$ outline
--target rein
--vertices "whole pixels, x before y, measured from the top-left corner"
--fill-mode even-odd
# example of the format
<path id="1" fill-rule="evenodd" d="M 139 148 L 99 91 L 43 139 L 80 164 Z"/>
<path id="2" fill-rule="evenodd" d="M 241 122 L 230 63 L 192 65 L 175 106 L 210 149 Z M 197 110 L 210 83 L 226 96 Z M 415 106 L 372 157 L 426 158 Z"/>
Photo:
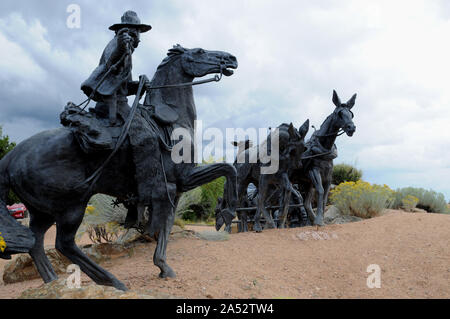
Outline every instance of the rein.
<path id="1" fill-rule="evenodd" d="M 223 73 L 223 66 L 224 62 L 223 57 L 218 65 L 219 65 L 220 70 L 220 75 L 217 75 L 217 74 L 213 77 L 208 79 L 191 82 L 180 83 L 178 84 L 166 85 L 151 87 L 147 87 L 146 90 L 158 89 L 169 88 L 174 88 L 188 86 L 192 86 L 213 82 L 218 82 L 222 79 Z M 201 62 L 202 64 L 217 65 L 216 63 Z M 201 63 L 199 62 L 193 61 L 195 62 L 193 63 Z"/>
<path id="2" fill-rule="evenodd" d="M 317 154 L 305 157 L 302 157 L 301 160 L 309 159 L 318 157 L 328 155 L 332 153 L 334 151 L 328 151 L 328 152 Z"/>
<path id="3" fill-rule="evenodd" d="M 314 134 L 316 135 L 314 136 L 321 137 L 328 137 L 336 135 L 337 137 L 342 135 L 346 133 L 345 132 L 342 128 L 338 130 L 338 131 L 334 133 L 326 134 L 321 135 L 317 134 L 317 132 L 316 128 L 313 126 L 312 126 L 316 131 Z"/>

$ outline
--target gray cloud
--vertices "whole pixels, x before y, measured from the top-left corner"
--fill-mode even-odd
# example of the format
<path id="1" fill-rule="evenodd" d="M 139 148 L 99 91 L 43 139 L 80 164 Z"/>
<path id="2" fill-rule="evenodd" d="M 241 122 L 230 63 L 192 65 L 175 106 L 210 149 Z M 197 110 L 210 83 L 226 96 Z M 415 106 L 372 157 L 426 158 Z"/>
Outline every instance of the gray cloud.
<path id="1" fill-rule="evenodd" d="M 450 71 L 450 46 L 444 40 L 450 32 L 448 1 L 380 1 L 370 4 L 356 0 L 338 1 L 270 1 L 266 0 L 226 1 L 175 0 L 171 1 L 76 1 L 81 6 L 82 22 L 81 29 L 66 28 L 67 5 L 75 1 L 16 1 L 3 0 L 0 4 L 0 44 L 3 48 L 0 54 L 0 123 L 13 140 L 20 141 L 42 130 L 59 126 L 59 113 L 67 101 L 81 102 L 85 98 L 78 87 L 96 66 L 104 47 L 112 36 L 108 26 L 119 21 L 123 11 L 130 9 L 137 11 L 142 21 L 153 25 L 153 30 L 143 35 L 141 45 L 134 55 L 134 76 L 144 73 L 150 76 L 173 44 L 179 43 L 187 47 L 202 47 L 206 49 L 227 51 L 238 57 L 239 68 L 234 75 L 219 82 L 194 88 L 198 114 L 205 127 L 217 127 L 224 131 L 227 127 L 275 127 L 284 122 L 293 122 L 298 128 L 308 117 L 317 128 L 333 108 L 331 101 L 332 90 L 336 89 L 344 100 L 356 92 L 358 97 L 354 112 L 357 131 L 353 138 L 343 136 L 338 139 L 339 157 L 337 162 L 355 163 L 364 171 L 366 180 L 377 183 L 386 183 L 392 187 L 415 186 L 436 189 L 450 198 L 450 187 L 444 182 L 450 178 L 448 144 L 450 132 L 447 127 L 450 119 L 450 93 L 447 88 L 447 78 Z"/>

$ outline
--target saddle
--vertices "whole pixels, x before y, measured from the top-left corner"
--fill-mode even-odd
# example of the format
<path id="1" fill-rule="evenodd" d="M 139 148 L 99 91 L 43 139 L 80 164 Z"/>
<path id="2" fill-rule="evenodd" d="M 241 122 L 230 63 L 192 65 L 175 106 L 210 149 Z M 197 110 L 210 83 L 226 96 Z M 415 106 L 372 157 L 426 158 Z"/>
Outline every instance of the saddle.
<path id="1" fill-rule="evenodd" d="M 91 154 L 110 150 L 114 149 L 122 130 L 122 127 L 109 127 L 103 124 L 101 120 L 98 119 L 95 113 L 85 111 L 70 101 L 66 106 L 64 110 L 60 115 L 60 121 L 62 125 L 68 128 L 72 131 L 82 150 L 87 154 Z"/>
<path id="2" fill-rule="evenodd" d="M 71 130 L 84 153 L 91 154 L 107 151 L 114 151 L 124 126 L 116 126 L 112 127 L 107 124 L 107 119 L 100 116 L 91 108 L 88 113 L 70 101 L 66 106 L 64 110 L 60 115 L 61 124 Z M 161 147 L 169 151 L 175 142 L 171 140 L 171 128 L 168 124 L 168 121 L 162 121 L 155 116 L 154 109 L 139 105 L 135 116 L 140 116 L 146 120 L 147 124 L 145 130 L 158 136 Z"/>

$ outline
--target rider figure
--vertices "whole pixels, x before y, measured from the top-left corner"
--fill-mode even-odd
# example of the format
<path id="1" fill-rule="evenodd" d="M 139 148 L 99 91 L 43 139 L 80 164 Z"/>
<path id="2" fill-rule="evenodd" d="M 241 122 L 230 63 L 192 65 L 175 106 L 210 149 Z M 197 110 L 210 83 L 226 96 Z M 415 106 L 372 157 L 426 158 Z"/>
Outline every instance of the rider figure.
<path id="1" fill-rule="evenodd" d="M 95 69 L 89 78 L 82 84 L 81 88 L 86 95 L 97 102 L 94 112 L 97 118 L 106 120 L 110 126 L 122 126 L 127 119 L 131 109 L 128 103 L 127 96 L 137 94 L 139 82 L 132 80 L 132 54 L 140 41 L 140 34 L 150 30 L 152 26 L 142 24 L 136 13 L 132 11 L 126 11 L 121 19 L 121 23 L 112 25 L 109 29 L 116 32 L 115 37 L 108 43 L 101 57 L 99 66 Z M 138 203 L 126 205 L 129 210 L 126 223 L 127 226 L 131 226 L 135 223 L 139 210 L 139 217 L 143 209 L 151 204 L 151 193 L 152 187 L 151 180 L 154 169 L 150 159 L 157 144 L 144 119 L 136 112 L 129 131 L 129 136 L 136 172 Z M 145 87 L 149 87 L 149 81 L 145 77 Z M 142 90 L 140 98 L 146 91 Z"/>
<path id="2" fill-rule="evenodd" d="M 96 114 L 101 117 L 109 117 L 109 125 L 114 126 L 117 120 L 117 113 L 121 116 L 124 122 L 130 109 L 127 98 L 128 95 L 136 95 L 138 87 L 138 81 L 132 81 L 131 69 L 132 71 L 132 54 L 137 47 L 140 41 L 140 34 L 150 30 L 151 26 L 139 23 L 141 22 L 134 11 L 126 11 L 122 17 L 122 23 L 112 25 L 109 29 L 116 32 L 115 36 L 107 45 L 101 57 L 99 66 L 95 69 L 89 78 L 82 84 L 81 88 L 86 95 L 98 103 L 95 108 Z M 144 89 L 141 94 L 145 93 Z"/>

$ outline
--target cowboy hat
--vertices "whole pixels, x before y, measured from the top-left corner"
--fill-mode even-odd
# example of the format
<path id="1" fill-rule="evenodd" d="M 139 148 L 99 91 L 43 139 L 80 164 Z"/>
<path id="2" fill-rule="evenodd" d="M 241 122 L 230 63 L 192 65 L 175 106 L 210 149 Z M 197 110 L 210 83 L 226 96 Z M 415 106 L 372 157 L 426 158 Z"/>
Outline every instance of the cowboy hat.
<path id="1" fill-rule="evenodd" d="M 121 18 L 121 23 L 115 24 L 109 27 L 110 30 L 115 31 L 116 31 L 123 28 L 130 27 L 138 29 L 141 33 L 147 32 L 153 28 L 150 25 L 142 24 L 136 13 L 137 12 L 131 11 L 126 11 Z"/>

